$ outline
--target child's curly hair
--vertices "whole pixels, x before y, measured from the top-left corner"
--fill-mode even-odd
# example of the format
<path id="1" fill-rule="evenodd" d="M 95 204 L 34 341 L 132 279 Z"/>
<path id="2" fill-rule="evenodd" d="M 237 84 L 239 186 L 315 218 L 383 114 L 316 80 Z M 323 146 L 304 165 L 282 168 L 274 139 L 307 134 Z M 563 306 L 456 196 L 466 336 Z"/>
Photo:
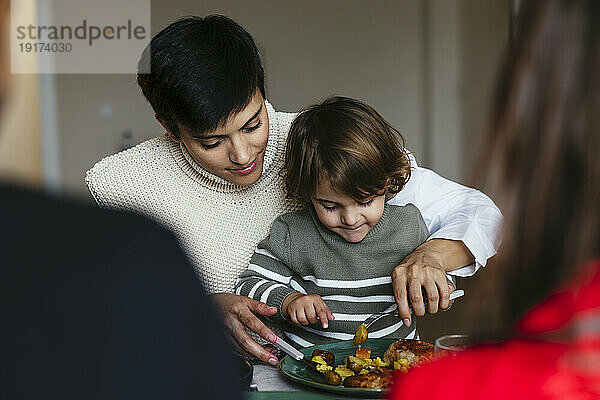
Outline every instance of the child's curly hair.
<path id="1" fill-rule="evenodd" d="M 303 205 L 308 205 L 320 181 L 325 179 L 335 191 L 348 195 L 358 201 L 362 201 L 368 197 L 386 194 L 387 199 L 394 197 L 403 187 L 409 179 L 411 170 L 409 157 L 404 145 L 404 140 L 399 131 L 394 128 L 370 106 L 356 99 L 334 96 L 303 110 L 292 123 L 289 133 L 283 170 L 287 197 Z"/>

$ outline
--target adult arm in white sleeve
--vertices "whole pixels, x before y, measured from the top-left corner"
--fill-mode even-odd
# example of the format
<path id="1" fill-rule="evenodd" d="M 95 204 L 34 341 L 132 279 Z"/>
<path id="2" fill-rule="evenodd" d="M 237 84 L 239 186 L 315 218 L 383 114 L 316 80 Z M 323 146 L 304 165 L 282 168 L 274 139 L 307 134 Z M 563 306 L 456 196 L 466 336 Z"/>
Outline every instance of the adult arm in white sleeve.
<path id="1" fill-rule="evenodd" d="M 476 263 L 453 270 L 449 273 L 458 276 L 469 276 L 474 274 L 480 266 L 485 266 L 488 259 L 495 255 L 500 243 L 500 227 L 502 220 L 502 214 L 490 198 L 478 190 L 469 188 L 444 178 L 429 169 L 419 167 L 414 157 L 410 154 L 411 166 L 411 178 L 405 186 L 389 203 L 400 205 L 412 203 L 421 211 L 430 235 L 428 240 L 435 239 L 445 239 L 462 241 L 474 257 Z"/>

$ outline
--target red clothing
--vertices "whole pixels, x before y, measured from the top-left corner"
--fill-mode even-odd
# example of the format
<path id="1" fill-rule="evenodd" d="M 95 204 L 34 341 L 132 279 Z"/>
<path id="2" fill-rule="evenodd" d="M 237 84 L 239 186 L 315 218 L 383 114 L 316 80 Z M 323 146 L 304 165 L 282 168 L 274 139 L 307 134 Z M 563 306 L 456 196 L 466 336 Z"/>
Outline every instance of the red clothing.
<path id="1" fill-rule="evenodd" d="M 586 266 L 586 273 L 566 288 L 557 292 L 545 301 L 528 312 L 520 322 L 518 328 L 521 333 L 528 336 L 546 334 L 569 339 L 555 341 L 518 338 L 499 344 L 475 346 L 453 358 L 449 357 L 415 369 L 406 374 L 399 374 L 389 398 L 394 400 L 421 399 L 463 400 L 470 399 L 501 400 L 516 399 L 539 400 L 544 399 L 577 400 L 600 399 L 600 259 Z"/>

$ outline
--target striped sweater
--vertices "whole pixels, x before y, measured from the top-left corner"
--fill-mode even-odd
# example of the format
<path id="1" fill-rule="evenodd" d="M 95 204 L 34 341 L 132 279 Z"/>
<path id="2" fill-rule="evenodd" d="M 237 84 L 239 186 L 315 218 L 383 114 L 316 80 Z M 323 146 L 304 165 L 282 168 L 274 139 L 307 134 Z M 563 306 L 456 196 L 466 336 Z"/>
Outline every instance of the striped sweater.
<path id="1" fill-rule="evenodd" d="M 396 309 L 391 281 L 392 269 L 428 238 L 428 231 L 419 210 L 413 205 L 399 206 L 385 204 L 383 216 L 360 243 L 349 243 L 321 224 L 312 206 L 300 211 L 282 215 L 274 221 L 270 235 L 257 246 L 247 270 L 242 273 L 236 284 L 236 293 L 261 301 L 280 310 L 272 319 L 282 321 L 285 335 L 299 347 L 351 339 L 358 325 L 373 313 L 388 312 Z M 325 330 L 319 325 L 295 326 L 281 314 L 281 305 L 286 297 L 295 292 L 320 295 L 336 317 Z M 405 327 L 397 316 L 391 315 L 378 320 L 369 330 L 369 337 L 413 338 L 417 336 L 415 321 L 410 327 Z"/>

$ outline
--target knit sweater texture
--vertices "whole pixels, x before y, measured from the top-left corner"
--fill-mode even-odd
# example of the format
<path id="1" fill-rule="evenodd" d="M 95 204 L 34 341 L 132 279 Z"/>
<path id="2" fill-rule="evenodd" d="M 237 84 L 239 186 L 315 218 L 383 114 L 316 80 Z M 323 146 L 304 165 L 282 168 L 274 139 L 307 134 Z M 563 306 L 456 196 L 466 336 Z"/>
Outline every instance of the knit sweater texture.
<path id="1" fill-rule="evenodd" d="M 299 209 L 296 204 L 285 199 L 282 179 L 279 173 L 282 168 L 288 131 L 295 114 L 275 111 L 271 104 L 266 102 L 269 121 L 269 135 L 264 158 L 263 173 L 256 183 L 247 187 L 235 185 L 209 172 L 196 163 L 185 147 L 172 140 L 166 135 L 148 140 L 130 149 L 105 158 L 86 173 L 86 182 L 95 200 L 101 207 L 122 209 L 144 214 L 165 226 L 175 233 L 209 293 L 233 292 L 236 279 L 246 268 L 257 243 L 266 237 L 275 218 L 284 213 Z"/>
<path id="2" fill-rule="evenodd" d="M 327 228 L 320 222 L 312 206 L 301 211 L 289 213 L 279 217 L 273 224 L 270 235 L 259 244 L 251 259 L 248 269 L 242 273 L 236 284 L 236 293 L 262 301 L 280 310 L 275 319 L 285 319 L 281 311 L 284 298 L 295 292 L 320 295 L 336 317 L 325 330 L 319 324 L 299 327 L 288 321 L 283 325 L 286 336 L 299 346 L 303 347 L 338 340 L 347 340 L 352 338 L 359 323 L 375 313 L 390 312 L 396 308 L 391 281 L 392 270 L 409 254 L 427 239 L 429 234 L 421 213 L 414 205 L 398 206 L 386 204 L 381 218 L 361 242 L 350 243 Z M 377 321 L 369 330 L 369 337 L 413 338 L 416 334 L 416 322 L 407 328 L 398 317 L 391 315 Z"/>

